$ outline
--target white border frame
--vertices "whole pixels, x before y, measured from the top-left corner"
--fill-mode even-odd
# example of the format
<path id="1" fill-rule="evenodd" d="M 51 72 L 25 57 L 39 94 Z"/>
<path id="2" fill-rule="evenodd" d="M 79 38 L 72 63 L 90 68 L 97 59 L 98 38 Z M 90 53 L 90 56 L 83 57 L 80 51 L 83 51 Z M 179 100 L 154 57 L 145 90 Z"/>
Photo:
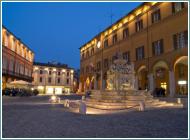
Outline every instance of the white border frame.
<path id="1" fill-rule="evenodd" d="M 179 0 L 173 1 L 158 1 L 160 0 L 156 1 L 155 0 L 151 1 L 123 1 L 125 0 L 121 1 L 7 1 L 3 0 L 2 2 L 1 0 L 1 38 L 2 36 L 2 11 L 3 3 L 6 2 L 6 3 L 11 2 L 22 2 L 26 3 L 30 2 L 35 3 L 41 2 L 50 3 L 55 3 L 59 2 L 64 3 L 62 2 L 69 3 L 94 3 L 109 2 L 114 3 L 129 2 L 133 3 L 138 2 L 187 2 L 188 4 L 188 66 L 189 64 L 189 58 L 190 60 L 189 55 L 189 0 L 187 1 L 177 1 Z M 188 110 L 187 108 L 188 112 L 188 138 L 2 138 L 2 94 L 0 95 L 1 97 L 1 139 L 189 139 L 189 94 L 188 97 Z M 2 47 L 1 49 L 1 81 L 2 79 Z M 189 65 L 188 67 L 188 95 L 190 90 L 189 87 Z M 1 47 L 2 45 L 2 37 L 1 39 Z M 2 89 L 2 81 L 1 83 L 1 91 Z"/>

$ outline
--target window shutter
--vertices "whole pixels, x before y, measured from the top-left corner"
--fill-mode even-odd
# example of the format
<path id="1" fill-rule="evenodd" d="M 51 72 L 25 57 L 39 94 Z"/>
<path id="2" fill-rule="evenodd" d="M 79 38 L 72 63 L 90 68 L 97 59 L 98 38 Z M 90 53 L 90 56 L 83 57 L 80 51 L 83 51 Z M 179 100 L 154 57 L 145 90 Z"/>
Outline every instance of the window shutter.
<path id="1" fill-rule="evenodd" d="M 144 54 L 144 46 L 142 46 L 142 57 L 143 59 L 145 55 Z"/>
<path id="2" fill-rule="evenodd" d="M 188 30 L 184 31 L 185 46 L 187 47 L 188 43 L 188 31 L 186 31 Z"/>
<path id="3" fill-rule="evenodd" d="M 160 46 L 161 44 L 160 48 L 161 46 L 160 50 L 161 48 L 161 53 L 165 52 L 164 51 L 163 40 L 162 38 L 160 41 Z"/>
<path id="4" fill-rule="evenodd" d="M 177 49 L 177 35 L 175 35 L 177 34 L 173 35 L 173 41 L 174 49 Z"/>
<path id="5" fill-rule="evenodd" d="M 151 13 L 152 24 L 153 22 L 154 24 L 154 13 Z"/>
<path id="6" fill-rule="evenodd" d="M 136 60 L 138 60 L 138 48 L 136 48 Z"/>
<path id="7" fill-rule="evenodd" d="M 183 9 L 185 5 L 184 6 L 184 2 L 181 2 L 181 5 L 182 9 Z"/>
<path id="8" fill-rule="evenodd" d="M 143 20 L 140 21 L 141 25 L 141 29 L 143 29 Z"/>
<path id="9" fill-rule="evenodd" d="M 128 62 L 130 62 L 130 52 L 128 50 Z"/>
<path id="10" fill-rule="evenodd" d="M 152 42 L 152 54 L 155 55 L 155 49 L 154 42 Z"/>
<path id="11" fill-rule="evenodd" d="M 159 8 L 158 13 L 159 20 L 161 20 L 161 12 Z"/>
<path id="12" fill-rule="evenodd" d="M 172 2 L 172 13 L 175 13 L 175 2 Z"/>

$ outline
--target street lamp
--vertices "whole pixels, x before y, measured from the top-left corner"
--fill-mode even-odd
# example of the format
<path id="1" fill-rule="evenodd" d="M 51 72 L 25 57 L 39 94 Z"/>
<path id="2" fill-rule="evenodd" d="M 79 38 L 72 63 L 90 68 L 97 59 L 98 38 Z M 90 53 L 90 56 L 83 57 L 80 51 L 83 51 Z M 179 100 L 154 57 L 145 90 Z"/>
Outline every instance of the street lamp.
<path id="1" fill-rule="evenodd" d="M 101 90 L 103 90 L 103 48 L 102 46 L 101 53 Z M 97 47 L 99 50 L 101 46 L 101 42 L 99 40 L 97 43 Z"/>

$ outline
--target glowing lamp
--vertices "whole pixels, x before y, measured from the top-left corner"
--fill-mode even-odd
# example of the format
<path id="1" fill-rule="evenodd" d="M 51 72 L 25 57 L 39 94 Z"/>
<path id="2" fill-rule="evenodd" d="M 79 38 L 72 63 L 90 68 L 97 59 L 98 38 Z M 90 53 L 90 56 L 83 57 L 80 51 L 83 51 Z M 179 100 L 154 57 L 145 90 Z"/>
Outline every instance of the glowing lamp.
<path id="1" fill-rule="evenodd" d="M 98 48 L 100 48 L 101 44 L 100 40 L 99 42 L 98 40 L 97 47 Z"/>
<path id="2" fill-rule="evenodd" d="M 178 82 L 179 85 L 183 85 L 187 84 L 187 81 L 183 80 L 179 81 Z"/>

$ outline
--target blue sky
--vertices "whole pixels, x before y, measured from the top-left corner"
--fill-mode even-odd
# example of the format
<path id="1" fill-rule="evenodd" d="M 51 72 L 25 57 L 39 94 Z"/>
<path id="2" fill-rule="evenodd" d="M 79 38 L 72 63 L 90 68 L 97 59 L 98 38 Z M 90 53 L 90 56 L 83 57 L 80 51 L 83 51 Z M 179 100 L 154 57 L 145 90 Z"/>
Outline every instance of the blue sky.
<path id="1" fill-rule="evenodd" d="M 80 58 L 79 47 L 80 47 L 94 37 L 98 33 L 103 30 L 111 24 L 111 19 L 110 15 L 113 14 L 112 22 L 116 21 L 136 7 L 141 3 L 139 2 L 119 2 L 115 3 L 107 2 L 79 2 L 75 3 L 71 2 L 68 3 L 64 2 L 57 2 L 59 3 L 51 2 L 3 2 L 2 6 L 2 19 L 3 25 L 6 27 L 24 42 L 28 46 L 35 52 L 35 61 L 40 62 L 56 61 L 67 64 L 71 67 L 76 68 L 80 68 Z"/>

